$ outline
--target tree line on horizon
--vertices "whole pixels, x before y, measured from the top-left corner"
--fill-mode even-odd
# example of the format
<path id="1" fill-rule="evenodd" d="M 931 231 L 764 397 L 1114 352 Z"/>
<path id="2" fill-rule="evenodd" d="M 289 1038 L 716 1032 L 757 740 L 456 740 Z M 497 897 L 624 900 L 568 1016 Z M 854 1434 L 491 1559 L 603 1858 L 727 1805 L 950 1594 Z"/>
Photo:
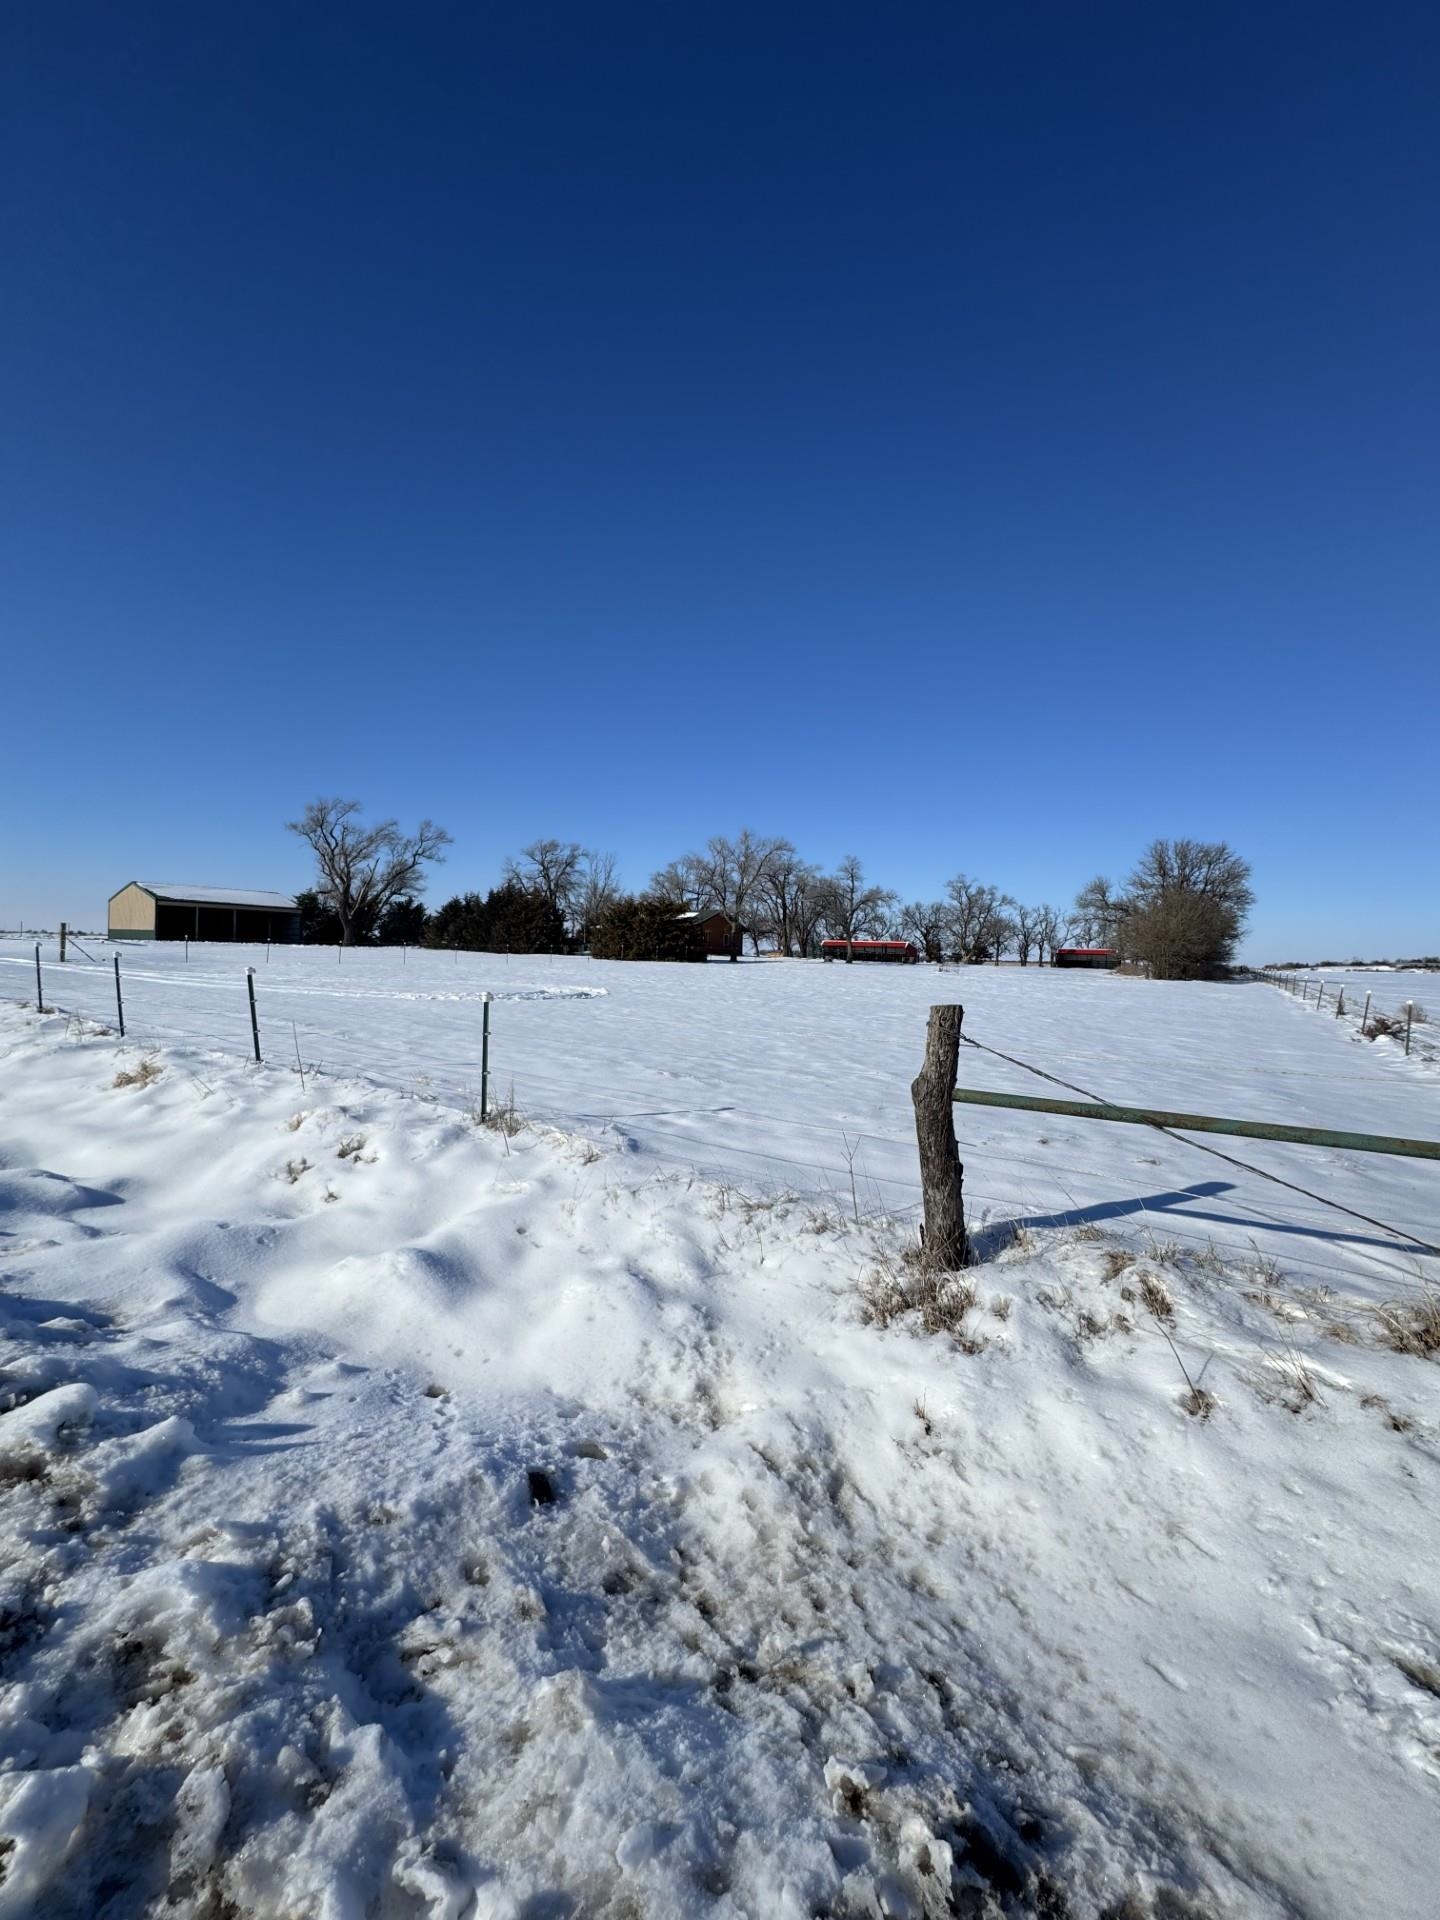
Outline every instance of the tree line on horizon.
<path id="1" fill-rule="evenodd" d="M 903 902 L 896 892 L 869 880 L 853 854 L 829 872 L 802 857 L 790 840 L 751 832 L 715 837 L 657 870 L 642 893 L 627 893 L 618 882 L 616 856 L 555 838 L 536 839 L 505 862 L 500 882 L 487 892 L 459 893 L 431 911 L 422 902 L 429 868 L 442 862 L 452 836 L 427 819 L 408 835 L 392 819 L 364 826 L 355 800 L 315 800 L 289 828 L 307 842 L 316 857 L 316 885 L 299 896 L 304 940 L 327 944 L 393 944 L 533 954 L 587 951 L 600 958 L 704 959 L 706 947 L 695 916 L 722 912 L 761 950 L 797 957 L 818 956 L 823 940 L 908 939 L 927 960 L 979 965 L 1012 955 L 1020 965 L 1045 964 L 1062 944 L 1110 947 L 1164 979 L 1211 977 L 1231 964 L 1253 900 L 1248 863 L 1224 842 L 1155 839 L 1122 885 L 1100 875 L 1081 888 L 1070 907 L 1024 905 L 995 885 L 956 873 L 938 899 Z"/>

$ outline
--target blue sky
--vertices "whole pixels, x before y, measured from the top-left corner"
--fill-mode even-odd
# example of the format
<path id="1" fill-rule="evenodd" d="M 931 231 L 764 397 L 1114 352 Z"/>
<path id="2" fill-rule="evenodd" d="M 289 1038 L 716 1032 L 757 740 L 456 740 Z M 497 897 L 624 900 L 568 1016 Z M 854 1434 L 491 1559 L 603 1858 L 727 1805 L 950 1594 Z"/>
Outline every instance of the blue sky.
<path id="1" fill-rule="evenodd" d="M 602 6 L 63 6 L 10 10 L 1 65 L 0 611 L 3 645 L 0 919 L 98 921 L 106 895 L 132 876 L 284 888 L 307 878 L 284 824 L 317 792 L 355 794 L 377 813 L 439 817 L 456 839 L 431 895 L 493 883 L 505 853 L 543 833 L 616 850 L 630 883 L 714 831 L 780 831 L 825 864 L 851 851 L 909 898 L 966 869 L 1024 897 L 1066 899 L 1097 870 L 1120 874 L 1156 834 L 1230 839 L 1255 865 L 1254 955 L 1434 951 L 1440 460 L 1440 17 L 1432 6 Z"/>

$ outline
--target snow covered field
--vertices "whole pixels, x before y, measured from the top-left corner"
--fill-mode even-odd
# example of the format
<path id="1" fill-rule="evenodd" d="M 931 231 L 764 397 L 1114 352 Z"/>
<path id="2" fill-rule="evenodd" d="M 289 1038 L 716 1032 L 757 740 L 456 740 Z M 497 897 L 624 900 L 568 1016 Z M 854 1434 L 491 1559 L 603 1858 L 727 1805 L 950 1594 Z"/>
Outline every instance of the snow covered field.
<path id="1" fill-rule="evenodd" d="M 1418 1315 L 1440 1275 L 1435 1163 L 1217 1141 L 1220 1150 L 1312 1190 L 1308 1199 L 1163 1135 L 979 1108 L 957 1111 L 984 1264 L 912 1308 L 915 1174 L 908 1096 L 931 1000 L 963 999 L 969 1035 L 1109 1099 L 1440 1138 L 1437 1070 L 1267 987 L 1195 988 L 1007 969 L 952 973 L 772 964 L 667 969 L 461 955 L 125 951 L 129 1044 L 82 1020 L 0 1004 L 0 1679 L 0 1915 L 391 1918 L 932 1915 L 1429 1917 L 1440 1806 L 1440 1379 Z M 481 991 L 493 990 L 496 1080 L 538 1124 L 507 1137 L 473 1126 Z M 108 948 L 45 975 L 48 1000 L 109 1017 Z M 967 1048 L 961 1082 L 1037 1093 L 1043 1082 Z M 266 1066 L 245 1064 L 244 965 L 255 964 Z M 0 952 L 0 999 L 25 993 L 23 947 Z"/>
<path id="2" fill-rule="evenodd" d="M 1302 994 L 1318 995 L 1318 1004 L 1357 1031 L 1369 1005 L 1370 1011 L 1404 1022 L 1408 1002 L 1414 1006 L 1411 1057 L 1432 1066 L 1440 1066 L 1440 976 L 1433 972 L 1384 968 L 1331 968 L 1301 970 L 1287 977 L 1297 983 Z"/>
<path id="3" fill-rule="evenodd" d="M 1348 1046 L 1315 1015 L 1269 987 L 1164 986 L 1101 975 L 1015 968 L 946 970 L 768 962 L 699 968 L 449 953 L 289 948 L 197 947 L 120 946 L 128 1030 L 135 1039 L 218 1045 L 246 1058 L 252 1050 L 244 971 L 254 965 L 264 1057 L 282 1066 L 302 1061 L 464 1108 L 479 1099 L 481 993 L 493 991 L 492 1085 L 528 1115 L 599 1140 L 637 1180 L 666 1169 L 839 1199 L 851 1209 L 851 1157 L 862 1210 L 904 1215 L 919 1203 L 909 1083 L 919 1064 L 929 1003 L 962 1000 L 966 1035 L 1111 1100 L 1346 1129 L 1425 1136 L 1440 1104 L 1440 1060 L 1418 1052 L 1406 1062 L 1393 1042 Z M 957 1113 L 972 1208 L 980 1221 L 1138 1210 L 1191 1242 L 1233 1227 L 1280 1254 L 1299 1227 L 1342 1238 L 1312 1245 L 1343 1247 L 1348 1229 L 1330 1213 L 1163 1138 L 1110 1132 L 1097 1142 L 1092 1124 L 970 1108 Z M 1435 1220 L 1414 1212 L 1426 1189 L 1406 1164 L 1355 1158 L 1324 1162 L 1328 1195 L 1434 1241 Z M 59 1006 L 113 1021 L 112 946 L 59 968 L 46 948 L 45 992 Z M 966 1049 L 961 1082 L 1030 1094 L 1063 1093 L 1002 1061 Z M 1248 1143 L 1238 1157 L 1311 1187 L 1319 1162 L 1308 1151 Z M 0 944 L 0 998 L 33 992 L 33 953 Z"/>

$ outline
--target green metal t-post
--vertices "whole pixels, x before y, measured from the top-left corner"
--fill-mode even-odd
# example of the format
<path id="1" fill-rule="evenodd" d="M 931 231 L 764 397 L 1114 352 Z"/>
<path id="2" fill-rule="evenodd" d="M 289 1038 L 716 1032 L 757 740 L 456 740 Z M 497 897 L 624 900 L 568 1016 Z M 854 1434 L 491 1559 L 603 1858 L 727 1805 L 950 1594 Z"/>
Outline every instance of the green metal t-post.
<path id="1" fill-rule="evenodd" d="M 246 972 L 250 1016 L 255 1063 L 261 1063 L 261 1054 L 256 1005 L 253 967 L 247 967 Z"/>
<path id="2" fill-rule="evenodd" d="M 482 995 L 482 1077 L 480 1110 L 482 1125 L 488 1116 L 488 1092 L 490 1025 L 492 994 L 487 992 Z"/>

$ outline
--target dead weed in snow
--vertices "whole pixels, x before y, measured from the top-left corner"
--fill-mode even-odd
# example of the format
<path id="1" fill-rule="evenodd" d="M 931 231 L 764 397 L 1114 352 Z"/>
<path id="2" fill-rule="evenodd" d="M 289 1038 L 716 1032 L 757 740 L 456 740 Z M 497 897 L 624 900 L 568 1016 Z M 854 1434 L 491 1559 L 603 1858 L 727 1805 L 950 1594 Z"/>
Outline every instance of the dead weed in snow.
<path id="1" fill-rule="evenodd" d="M 1392 1351 L 1400 1354 L 1429 1359 L 1440 1357 L 1440 1289 L 1426 1286 L 1408 1298 L 1382 1303 L 1373 1310 L 1382 1343 Z"/>
<path id="2" fill-rule="evenodd" d="M 1413 1430 L 1415 1422 L 1411 1416 L 1397 1412 L 1383 1396 L 1377 1393 L 1372 1392 L 1362 1395 L 1359 1404 L 1368 1410 L 1376 1410 L 1380 1412 L 1387 1426 L 1393 1431 L 1402 1434 Z"/>
<path id="3" fill-rule="evenodd" d="M 1136 1276 L 1136 1288 L 1141 1302 L 1147 1310 L 1157 1321 L 1172 1323 L 1175 1318 L 1175 1301 L 1160 1275 L 1142 1269 Z"/>
<path id="4" fill-rule="evenodd" d="M 927 1334 L 950 1333 L 965 1352 L 983 1351 L 983 1342 L 965 1328 L 966 1316 L 978 1305 L 979 1295 L 975 1284 L 967 1275 L 938 1271 L 917 1260 L 884 1259 L 860 1279 L 861 1316 L 865 1323 L 884 1328 L 911 1314 L 918 1314 L 922 1330 Z"/>
<path id="5" fill-rule="evenodd" d="M 516 1104 L 515 1092 L 513 1083 L 504 1099 L 490 1104 L 482 1117 L 477 1104 L 469 1110 L 468 1116 L 472 1124 L 500 1134 L 507 1142 L 524 1131 L 530 1123 Z"/>
<path id="6" fill-rule="evenodd" d="M 146 1053 L 134 1068 L 117 1071 L 112 1084 L 114 1088 L 146 1087 L 154 1083 L 163 1074 L 163 1069 L 155 1053 Z"/>
<path id="7" fill-rule="evenodd" d="M 1253 1384 L 1261 1398 L 1298 1416 L 1312 1405 L 1325 1406 L 1325 1402 L 1314 1374 L 1302 1355 L 1291 1346 L 1280 1354 L 1271 1356 L 1262 1370 L 1253 1376 Z"/>

